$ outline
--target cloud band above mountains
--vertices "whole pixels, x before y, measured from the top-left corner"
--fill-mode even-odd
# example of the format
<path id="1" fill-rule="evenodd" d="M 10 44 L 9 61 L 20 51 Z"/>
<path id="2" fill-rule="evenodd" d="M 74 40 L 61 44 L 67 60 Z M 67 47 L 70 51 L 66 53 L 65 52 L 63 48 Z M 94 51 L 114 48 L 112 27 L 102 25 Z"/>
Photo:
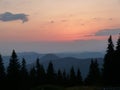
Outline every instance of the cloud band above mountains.
<path id="1" fill-rule="evenodd" d="M 10 12 L 6 12 L 1 14 L 0 15 L 0 21 L 6 22 L 11 21 L 21 20 L 23 23 L 28 21 L 28 17 L 26 16 L 29 16 L 23 13 L 15 14 L 14 14 Z"/>
<path id="2" fill-rule="evenodd" d="M 120 28 L 117 28 L 113 29 L 107 29 L 101 30 L 95 33 L 95 36 L 103 36 L 112 35 L 116 35 L 120 33 Z"/>

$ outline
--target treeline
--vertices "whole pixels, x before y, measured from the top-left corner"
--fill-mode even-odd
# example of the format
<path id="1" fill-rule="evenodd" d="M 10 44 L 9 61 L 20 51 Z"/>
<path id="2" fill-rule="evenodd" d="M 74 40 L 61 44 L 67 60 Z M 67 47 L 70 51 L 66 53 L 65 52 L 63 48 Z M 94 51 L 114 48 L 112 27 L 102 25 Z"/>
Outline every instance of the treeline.
<path id="1" fill-rule="evenodd" d="M 14 49 L 11 55 L 8 67 L 6 69 L 4 66 L 3 60 L 1 54 L 0 57 L 0 89 L 3 90 L 29 90 L 32 88 L 42 85 L 50 85 L 48 84 L 56 85 L 65 86 L 63 87 L 72 86 L 79 86 L 83 85 L 88 86 L 120 86 L 120 35 L 117 41 L 116 47 L 114 49 L 114 45 L 112 40 L 112 36 L 110 36 L 108 40 L 108 45 L 107 50 L 105 55 L 104 60 L 103 68 L 101 69 L 98 64 L 97 59 L 92 59 L 89 67 L 89 71 L 85 79 L 82 78 L 80 69 L 79 67 L 76 73 L 75 71 L 74 67 L 71 67 L 69 73 L 66 73 L 66 70 L 62 71 L 60 69 L 57 71 L 55 71 L 54 67 L 52 63 L 53 62 L 49 62 L 48 68 L 45 70 L 43 66 L 40 62 L 39 58 L 36 59 L 36 64 L 29 70 L 28 70 L 26 65 L 26 61 L 23 57 L 22 62 L 19 62 L 19 61 L 16 53 Z"/>
<path id="2" fill-rule="evenodd" d="M 119 36 L 115 47 L 115 45 L 114 45 L 112 40 L 112 36 L 109 37 L 108 41 L 108 45 L 106 53 L 104 57 L 103 72 L 103 77 L 104 85 L 111 86 L 120 86 L 120 34 Z"/>
<path id="3" fill-rule="evenodd" d="M 29 70 L 28 70 L 26 65 L 26 61 L 23 57 L 21 64 L 19 61 L 17 57 L 17 55 L 15 51 L 16 50 L 13 50 L 12 55 L 11 55 L 9 64 L 6 70 L 5 69 L 3 62 L 2 56 L 0 54 L 0 89 L 9 90 L 9 89 L 12 90 L 28 90 L 35 87 L 42 85 L 48 85 L 46 84 L 65 86 L 66 88 L 66 86 L 83 85 L 83 82 L 80 70 L 78 67 L 77 73 L 75 72 L 74 67 L 71 67 L 70 72 L 68 73 L 66 73 L 66 70 L 62 71 L 60 69 L 56 72 L 55 73 L 54 67 L 52 63 L 53 62 L 49 62 L 47 70 L 46 71 L 41 63 L 40 65 L 39 58 L 36 59 L 36 63 L 35 66 L 34 66 Z"/>

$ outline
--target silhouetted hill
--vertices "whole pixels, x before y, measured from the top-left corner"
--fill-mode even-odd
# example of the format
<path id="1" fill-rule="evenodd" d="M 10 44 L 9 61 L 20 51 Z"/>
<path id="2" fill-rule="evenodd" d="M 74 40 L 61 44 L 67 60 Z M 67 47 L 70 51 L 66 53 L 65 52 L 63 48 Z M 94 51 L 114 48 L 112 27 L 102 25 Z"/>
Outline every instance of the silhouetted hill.
<path id="1" fill-rule="evenodd" d="M 33 63 L 37 60 L 36 59 L 41 57 L 45 54 L 41 54 L 33 52 L 22 52 L 24 53 L 19 53 L 17 54 L 20 61 L 22 58 L 26 58 L 25 59 L 27 63 L 28 64 Z"/>
<path id="2" fill-rule="evenodd" d="M 34 52 L 20 52 L 22 53 L 18 53 L 16 54 L 20 57 L 24 57 L 29 56 L 27 57 L 31 56 L 38 57 L 42 55 L 43 54 L 41 54 Z"/>
<path id="3" fill-rule="evenodd" d="M 55 60 L 61 58 L 54 54 L 46 54 L 39 59 L 43 61 L 50 60 Z"/>
<path id="4" fill-rule="evenodd" d="M 72 52 L 74 53 L 70 52 L 68 53 L 57 53 L 56 55 L 60 56 L 61 57 L 72 57 L 70 56 L 77 58 L 103 58 L 104 56 L 104 52 Z"/>

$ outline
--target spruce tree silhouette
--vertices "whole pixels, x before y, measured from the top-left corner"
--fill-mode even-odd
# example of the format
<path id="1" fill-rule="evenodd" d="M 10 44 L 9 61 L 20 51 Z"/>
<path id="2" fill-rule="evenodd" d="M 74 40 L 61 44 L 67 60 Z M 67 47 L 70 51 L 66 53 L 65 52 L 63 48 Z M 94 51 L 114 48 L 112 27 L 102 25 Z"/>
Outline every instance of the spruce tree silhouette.
<path id="1" fill-rule="evenodd" d="M 74 86 L 76 83 L 76 76 L 75 71 L 73 65 L 70 70 L 70 77 L 69 82 L 71 86 Z"/>
<path id="2" fill-rule="evenodd" d="M 116 52 L 117 50 L 120 54 L 120 33 L 117 41 Z"/>
<path id="3" fill-rule="evenodd" d="M 5 68 L 3 62 L 3 60 L 1 54 L 0 55 L 0 89 L 4 89 L 5 85 L 5 81 L 6 77 Z"/>
<path id="4" fill-rule="evenodd" d="M 29 78 L 30 84 L 30 88 L 36 87 L 37 86 L 36 83 L 37 79 L 36 81 L 36 72 L 35 67 L 33 67 L 30 69 Z"/>
<path id="5" fill-rule="evenodd" d="M 39 58 L 37 58 L 36 63 L 36 75 L 37 85 L 41 84 L 40 83 L 41 75 L 41 69 L 40 71 L 41 67 L 41 66 L 39 62 Z"/>
<path id="6" fill-rule="evenodd" d="M 58 85 L 62 85 L 63 83 L 63 76 L 61 70 L 59 68 L 57 75 L 57 81 L 56 81 Z"/>
<path id="7" fill-rule="evenodd" d="M 120 66 L 120 33 L 117 41 L 117 43 L 115 52 L 114 63 L 114 67 L 113 65 L 114 70 L 113 74 L 114 72 L 114 84 L 118 86 L 120 85 L 120 70 L 119 72 Z"/>
<path id="8" fill-rule="evenodd" d="M 114 59 L 114 54 L 115 50 L 114 49 L 114 45 L 112 40 L 112 36 L 110 34 L 110 37 L 108 39 L 108 45 L 106 53 L 104 57 L 103 71 L 103 79 L 104 85 L 113 85 L 114 75 L 113 76 L 114 72 L 114 61 L 113 63 Z"/>
<path id="9" fill-rule="evenodd" d="M 48 84 L 54 84 L 55 82 L 55 78 L 56 80 L 55 76 L 56 77 L 54 69 L 52 62 L 49 62 L 47 70 L 47 77 L 46 75 Z"/>
<path id="10" fill-rule="evenodd" d="M 45 83 L 45 78 L 46 76 L 45 71 L 43 65 L 41 65 L 39 61 L 40 61 L 39 58 L 37 58 L 36 63 L 36 72 L 37 84 L 40 85 Z"/>
<path id="11" fill-rule="evenodd" d="M 23 57 L 22 62 L 20 72 L 20 74 L 21 78 L 20 76 L 21 83 L 21 87 L 19 87 L 23 90 L 24 90 L 28 89 L 28 83 L 29 85 L 28 77 L 28 73 L 26 65 L 26 61 Z"/>
<path id="12" fill-rule="evenodd" d="M 68 84 L 69 77 L 67 77 L 66 71 L 65 68 L 62 74 L 64 75 L 62 75 L 63 77 L 63 86 L 67 86 Z"/>
<path id="13" fill-rule="evenodd" d="M 83 85 L 83 80 L 81 74 L 79 67 L 77 71 L 76 81 L 76 85 Z"/>
<path id="14" fill-rule="evenodd" d="M 100 72 L 97 61 L 96 59 L 95 62 L 92 58 L 91 63 L 89 68 L 89 72 L 85 80 L 85 84 L 88 85 L 94 85 L 92 86 L 97 85 L 101 84 L 100 83 L 100 78 L 101 80 L 100 76 Z"/>
<path id="15" fill-rule="evenodd" d="M 20 64 L 18 60 L 17 55 L 15 51 L 16 50 L 13 50 L 12 55 L 11 54 L 9 65 L 7 69 L 7 76 L 8 80 L 9 84 L 8 82 L 10 88 L 12 89 L 10 90 L 19 90 L 20 86 L 19 88 L 20 84 Z"/>
<path id="16" fill-rule="evenodd" d="M 44 68 L 42 64 L 40 70 L 41 76 L 40 81 L 41 79 L 40 84 L 45 84 L 46 82 L 46 73 Z"/>

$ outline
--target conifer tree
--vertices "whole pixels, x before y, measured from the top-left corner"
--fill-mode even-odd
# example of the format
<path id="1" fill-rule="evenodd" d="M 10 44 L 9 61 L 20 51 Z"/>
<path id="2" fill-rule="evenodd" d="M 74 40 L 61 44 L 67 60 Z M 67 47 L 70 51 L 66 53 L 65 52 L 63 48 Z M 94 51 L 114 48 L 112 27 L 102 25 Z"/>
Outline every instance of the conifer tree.
<path id="1" fill-rule="evenodd" d="M 70 70 L 70 85 L 75 85 L 76 83 L 76 76 L 75 71 L 73 65 Z"/>
<path id="2" fill-rule="evenodd" d="M 6 78 L 5 68 L 3 62 L 3 60 L 1 54 L 0 55 L 0 88 L 2 89 L 5 85 L 5 76 Z"/>
<path id="3" fill-rule="evenodd" d="M 40 64 L 39 59 L 40 58 L 37 58 L 36 63 L 36 71 L 37 83 L 40 84 L 44 84 L 45 82 L 45 78 L 46 76 L 45 71 L 43 65 Z"/>
<path id="4" fill-rule="evenodd" d="M 97 60 L 93 61 L 94 60 L 91 60 L 91 64 L 90 64 L 88 76 L 86 77 L 85 82 L 86 85 L 99 85 L 100 83 L 100 79 L 101 79 L 100 75 L 100 71 L 98 65 Z"/>
<path id="5" fill-rule="evenodd" d="M 106 53 L 104 57 L 103 71 L 103 81 L 105 85 L 109 85 L 112 84 L 114 76 L 113 73 L 114 75 L 114 67 L 113 69 L 114 63 L 114 53 L 115 49 L 114 51 L 114 45 L 112 40 L 112 36 L 110 34 L 110 37 L 108 39 L 108 45 Z"/>
<path id="6" fill-rule="evenodd" d="M 47 70 L 47 81 L 49 84 L 53 84 L 55 81 L 55 76 L 56 78 L 54 68 L 52 62 L 49 62 L 49 64 Z"/>
<path id="7" fill-rule="evenodd" d="M 62 77 L 63 75 L 63 85 L 66 86 L 67 86 L 69 78 L 68 76 L 67 78 L 66 70 L 64 69 L 63 73 Z"/>
<path id="8" fill-rule="evenodd" d="M 15 51 L 16 50 L 13 50 L 12 55 L 11 54 L 9 65 L 7 69 L 7 77 L 9 82 L 9 86 L 13 89 L 18 89 L 20 84 L 20 64 L 18 60 L 17 55 Z"/>
<path id="9" fill-rule="evenodd" d="M 57 83 L 60 85 L 62 85 L 63 81 L 63 78 L 61 70 L 59 68 L 57 75 Z"/>
<path id="10" fill-rule="evenodd" d="M 5 68 L 3 62 L 3 60 L 1 54 L 0 55 L 0 82 L 4 77 L 5 79 Z"/>
<path id="11" fill-rule="evenodd" d="M 41 84 L 45 84 L 46 82 L 46 73 L 44 68 L 42 64 L 41 66 L 41 72 L 40 70 L 41 74 Z"/>
<path id="12" fill-rule="evenodd" d="M 63 75 L 63 79 L 66 80 L 67 80 L 66 70 L 64 68 Z"/>
<path id="13" fill-rule="evenodd" d="M 83 83 L 82 77 L 81 74 L 80 69 L 78 67 L 76 79 L 76 84 L 78 85 L 82 85 Z"/>
<path id="14" fill-rule="evenodd" d="M 120 54 L 120 33 L 117 41 L 116 52 L 117 50 Z"/>
<path id="15" fill-rule="evenodd" d="M 28 73 L 26 65 L 26 61 L 23 57 L 22 61 L 21 70 L 22 78 L 23 76 L 24 80 L 28 77 Z"/>
<path id="16" fill-rule="evenodd" d="M 12 77 L 17 76 L 19 75 L 20 67 L 20 63 L 18 61 L 17 55 L 15 51 L 16 50 L 13 50 L 12 55 L 11 54 L 9 65 L 7 70 L 8 72 L 8 76 Z"/>
<path id="17" fill-rule="evenodd" d="M 36 63 L 36 76 L 37 84 L 40 84 L 41 74 L 40 70 L 41 72 L 40 68 L 41 68 L 39 61 L 39 58 L 37 58 Z"/>
<path id="18" fill-rule="evenodd" d="M 22 61 L 20 73 L 21 77 L 21 86 L 22 90 L 29 88 L 28 87 L 28 82 L 29 84 L 28 79 L 28 72 L 26 66 L 26 61 L 23 57 Z"/>
<path id="19" fill-rule="evenodd" d="M 114 75 L 113 76 L 114 78 L 114 82 L 113 80 L 114 84 L 115 84 L 119 86 L 120 84 L 120 70 L 119 72 L 120 66 L 120 33 L 117 41 L 117 43 L 115 53 L 114 61 L 113 65 L 114 71 L 113 69 L 114 73 L 113 71 Z"/>
<path id="20" fill-rule="evenodd" d="M 36 83 L 36 72 L 35 67 L 32 67 L 30 70 L 29 76 L 30 86 L 31 87 L 33 87 L 37 86 Z"/>

